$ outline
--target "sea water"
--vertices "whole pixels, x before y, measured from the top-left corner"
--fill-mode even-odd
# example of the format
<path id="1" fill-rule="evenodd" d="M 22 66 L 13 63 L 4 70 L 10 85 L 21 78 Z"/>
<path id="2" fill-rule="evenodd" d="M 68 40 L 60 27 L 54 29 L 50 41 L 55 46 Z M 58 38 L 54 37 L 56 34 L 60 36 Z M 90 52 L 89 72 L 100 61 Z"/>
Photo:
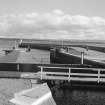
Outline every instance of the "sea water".
<path id="1" fill-rule="evenodd" d="M 105 105 L 105 89 L 103 88 L 97 88 L 96 90 L 96 87 L 89 88 L 87 87 L 85 88 L 81 87 L 77 88 L 79 87 L 68 87 L 70 88 L 64 87 L 66 88 L 57 88 L 53 90 L 53 96 L 57 104 L 58 105 Z"/>

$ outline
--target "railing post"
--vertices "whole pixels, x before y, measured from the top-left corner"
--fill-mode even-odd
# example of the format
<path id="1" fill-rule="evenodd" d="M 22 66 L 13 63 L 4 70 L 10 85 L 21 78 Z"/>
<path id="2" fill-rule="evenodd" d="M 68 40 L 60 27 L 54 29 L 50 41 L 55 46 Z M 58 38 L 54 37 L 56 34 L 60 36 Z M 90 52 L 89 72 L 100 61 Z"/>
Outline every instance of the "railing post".
<path id="1" fill-rule="evenodd" d="M 98 69 L 98 84 L 100 81 L 100 69 Z"/>
<path id="2" fill-rule="evenodd" d="M 70 82 L 70 78 L 71 68 L 69 68 L 69 73 L 68 82 Z"/>
<path id="3" fill-rule="evenodd" d="M 17 65 L 17 69 L 19 73 L 19 68 L 20 68 L 18 63 Z"/>
<path id="4" fill-rule="evenodd" d="M 81 52 L 81 64 L 85 63 L 84 62 L 84 52 Z"/>
<path id="5" fill-rule="evenodd" d="M 43 67 L 41 65 L 41 81 L 43 78 Z"/>

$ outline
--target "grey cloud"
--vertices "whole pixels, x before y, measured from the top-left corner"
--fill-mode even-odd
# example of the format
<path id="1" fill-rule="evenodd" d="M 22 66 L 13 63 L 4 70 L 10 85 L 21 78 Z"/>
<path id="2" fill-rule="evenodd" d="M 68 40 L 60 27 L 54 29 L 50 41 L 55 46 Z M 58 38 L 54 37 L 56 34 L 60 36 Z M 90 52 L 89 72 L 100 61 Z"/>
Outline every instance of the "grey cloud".
<path id="1" fill-rule="evenodd" d="M 69 14 L 65 14 L 63 11 L 59 10 L 54 10 L 54 11 L 47 13 L 42 13 L 44 14 L 39 13 L 21 14 L 17 14 L 19 15 L 12 14 L 4 16 L 0 16 L 0 33 L 3 33 L 1 34 L 8 37 L 12 36 L 13 37 L 31 37 L 36 38 L 40 37 L 45 38 L 58 38 L 67 39 L 72 37 L 73 40 L 73 38 L 76 39 L 84 39 L 93 37 L 93 39 L 102 38 L 104 38 L 105 40 L 104 32 L 105 34 L 105 19 L 104 19 L 100 17 L 89 17 L 77 15 L 72 16 Z"/>

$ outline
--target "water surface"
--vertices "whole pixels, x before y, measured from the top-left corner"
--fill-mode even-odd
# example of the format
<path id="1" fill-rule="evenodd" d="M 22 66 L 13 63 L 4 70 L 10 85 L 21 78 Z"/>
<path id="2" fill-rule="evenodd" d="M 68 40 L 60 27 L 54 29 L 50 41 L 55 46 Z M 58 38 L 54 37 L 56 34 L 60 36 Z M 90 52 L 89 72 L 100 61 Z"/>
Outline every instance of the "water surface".
<path id="1" fill-rule="evenodd" d="M 53 93 L 54 98 L 57 104 L 58 105 L 105 105 L 105 89 L 100 89 L 102 88 L 96 89 L 94 88 L 96 87 L 92 88 L 88 88 L 90 89 L 86 88 L 86 89 L 84 88 L 78 87 L 80 88 L 72 88 L 71 86 L 71 88 L 55 89 Z"/>

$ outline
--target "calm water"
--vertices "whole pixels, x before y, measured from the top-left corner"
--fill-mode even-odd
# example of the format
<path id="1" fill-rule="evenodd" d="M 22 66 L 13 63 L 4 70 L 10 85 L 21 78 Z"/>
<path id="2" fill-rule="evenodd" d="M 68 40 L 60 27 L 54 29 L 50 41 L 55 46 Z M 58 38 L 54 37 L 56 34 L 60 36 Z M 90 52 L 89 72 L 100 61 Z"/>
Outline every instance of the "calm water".
<path id="1" fill-rule="evenodd" d="M 87 89 L 89 88 L 85 89 L 81 88 L 74 88 L 70 87 L 72 88 L 55 89 L 53 93 L 54 98 L 57 104 L 58 105 L 105 105 L 105 89 L 99 89 L 95 90 L 95 87 L 91 89 L 92 88 Z"/>

